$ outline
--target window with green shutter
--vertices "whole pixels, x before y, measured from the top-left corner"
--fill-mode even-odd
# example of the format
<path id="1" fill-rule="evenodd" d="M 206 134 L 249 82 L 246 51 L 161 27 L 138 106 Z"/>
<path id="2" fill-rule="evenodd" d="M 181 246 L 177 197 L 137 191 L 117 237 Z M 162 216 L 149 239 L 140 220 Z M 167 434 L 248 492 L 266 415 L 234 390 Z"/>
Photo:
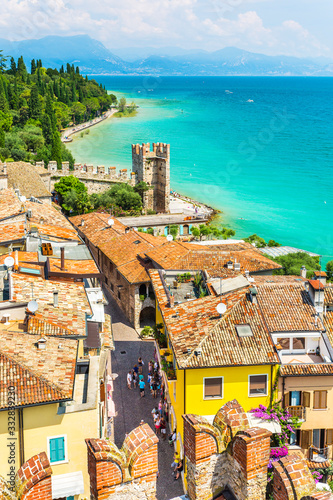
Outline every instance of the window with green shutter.
<path id="1" fill-rule="evenodd" d="M 49 451 L 50 463 L 54 463 L 64 461 L 65 459 L 65 439 L 64 435 L 59 437 L 49 439 Z"/>

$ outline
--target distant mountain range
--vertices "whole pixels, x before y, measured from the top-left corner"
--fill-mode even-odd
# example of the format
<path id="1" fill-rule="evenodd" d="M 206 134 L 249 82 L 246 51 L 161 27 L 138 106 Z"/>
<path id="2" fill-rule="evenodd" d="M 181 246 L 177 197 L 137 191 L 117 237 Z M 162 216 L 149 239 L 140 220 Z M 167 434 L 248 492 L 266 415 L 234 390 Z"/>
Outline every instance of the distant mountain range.
<path id="1" fill-rule="evenodd" d="M 209 52 L 201 50 L 186 50 L 175 47 L 167 47 L 158 49 L 149 47 L 121 49 L 115 51 L 116 55 L 99 42 L 86 35 L 68 37 L 54 36 L 48 36 L 38 40 L 27 40 L 16 42 L 0 39 L 0 48 L 7 55 L 17 58 L 22 55 L 29 66 L 31 58 L 42 59 L 44 67 L 59 67 L 67 62 L 79 66 L 82 74 L 127 75 L 184 76 L 333 76 L 333 61 L 320 58 L 316 59 L 304 59 L 286 56 L 270 56 L 250 52 L 233 47 L 229 47 L 213 52 Z"/>

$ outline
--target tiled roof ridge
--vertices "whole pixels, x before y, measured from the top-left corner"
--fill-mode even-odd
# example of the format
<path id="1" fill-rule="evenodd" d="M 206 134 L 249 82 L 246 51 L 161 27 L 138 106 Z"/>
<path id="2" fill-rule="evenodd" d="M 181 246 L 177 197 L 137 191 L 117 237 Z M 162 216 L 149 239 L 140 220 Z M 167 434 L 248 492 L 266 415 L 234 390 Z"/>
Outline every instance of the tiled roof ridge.
<path id="1" fill-rule="evenodd" d="M 65 332 L 70 332 L 67 334 L 74 336 L 75 334 L 74 330 L 72 330 L 66 327 L 60 326 L 58 324 L 47 319 L 42 319 L 42 316 L 37 313 L 36 315 L 35 313 L 35 317 L 29 317 L 28 324 L 28 328 L 27 332 L 28 334 L 39 335 L 39 333 L 35 333 L 29 332 L 29 325 L 31 321 L 36 321 L 42 325 L 44 324 L 49 325 L 60 330 Z M 58 336 L 62 334 L 55 334 L 55 335 L 44 333 L 46 335 L 58 337 Z"/>
<path id="2" fill-rule="evenodd" d="M 59 394 L 59 398 L 57 399 L 67 399 L 66 395 L 65 395 L 64 391 L 55 384 L 51 382 L 47 379 L 30 368 L 20 361 L 18 361 L 2 351 L 0 346 L 0 356 L 2 356 L 8 360 L 11 364 L 19 367 L 28 373 L 35 378 L 40 382 L 48 387 L 53 391 L 54 391 Z"/>
<path id="3" fill-rule="evenodd" d="M 200 341 L 197 345 L 196 348 L 197 349 L 203 346 L 205 342 L 207 342 L 211 334 L 216 330 L 219 325 L 229 317 L 233 309 L 244 300 L 246 293 L 243 293 L 245 294 L 241 297 L 240 297 L 238 301 L 233 304 L 230 305 L 230 306 L 218 321 Z M 188 356 L 184 364 L 186 366 L 191 359 L 195 355 L 193 350 L 190 355 L 191 356 Z"/>
<path id="4" fill-rule="evenodd" d="M 141 238 L 153 248 L 160 247 L 164 245 L 168 241 L 162 242 L 163 243 L 157 245 L 153 245 L 149 238 L 145 238 L 145 234 L 144 232 L 134 231 L 134 233 L 141 237 Z"/>

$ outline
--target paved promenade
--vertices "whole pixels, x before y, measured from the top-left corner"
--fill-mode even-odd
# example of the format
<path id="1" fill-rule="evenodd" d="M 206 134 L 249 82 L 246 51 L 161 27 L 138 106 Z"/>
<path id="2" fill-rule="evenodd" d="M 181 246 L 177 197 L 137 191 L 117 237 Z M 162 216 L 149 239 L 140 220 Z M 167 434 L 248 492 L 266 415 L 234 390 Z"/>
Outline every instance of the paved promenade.
<path id="1" fill-rule="evenodd" d="M 61 141 L 65 143 L 68 142 L 72 142 L 71 134 L 72 135 L 81 132 L 104 121 L 118 111 L 119 110 L 114 108 L 106 112 L 101 116 L 93 119 L 87 122 L 79 124 L 74 127 L 69 128 L 64 131 L 61 136 Z"/>
<path id="2" fill-rule="evenodd" d="M 152 409 L 158 405 L 159 399 L 153 399 L 147 389 L 145 398 L 140 398 L 140 393 L 138 388 L 129 391 L 126 384 L 126 376 L 128 372 L 137 362 L 140 355 L 145 363 L 143 373 L 147 382 L 147 362 L 154 357 L 154 343 L 150 341 L 141 341 L 136 332 L 130 325 L 122 312 L 109 294 L 104 290 L 110 304 L 106 308 L 106 312 L 112 315 L 112 325 L 115 343 L 115 350 L 112 354 L 112 372 L 119 374 L 114 383 L 114 399 L 117 415 L 115 419 L 114 431 L 115 441 L 118 447 L 122 446 L 125 435 L 139 425 L 142 418 L 154 430 L 153 419 L 151 413 Z M 159 476 L 157 480 L 157 500 L 168 500 L 183 494 L 183 490 L 181 480 L 175 481 L 172 475 L 171 464 L 173 460 L 173 450 L 166 441 L 160 440 L 158 446 Z"/>

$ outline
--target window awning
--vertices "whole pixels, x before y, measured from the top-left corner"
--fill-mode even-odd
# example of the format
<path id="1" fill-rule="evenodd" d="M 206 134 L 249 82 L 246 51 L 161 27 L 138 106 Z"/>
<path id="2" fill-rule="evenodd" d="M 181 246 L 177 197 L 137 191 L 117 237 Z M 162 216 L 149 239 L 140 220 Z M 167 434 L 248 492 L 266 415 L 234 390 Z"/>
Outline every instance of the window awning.
<path id="1" fill-rule="evenodd" d="M 51 475 L 52 485 L 52 499 L 57 499 L 65 497 L 78 495 L 80 494 L 84 494 L 84 486 L 82 470 L 77 472 L 57 475 Z"/>

